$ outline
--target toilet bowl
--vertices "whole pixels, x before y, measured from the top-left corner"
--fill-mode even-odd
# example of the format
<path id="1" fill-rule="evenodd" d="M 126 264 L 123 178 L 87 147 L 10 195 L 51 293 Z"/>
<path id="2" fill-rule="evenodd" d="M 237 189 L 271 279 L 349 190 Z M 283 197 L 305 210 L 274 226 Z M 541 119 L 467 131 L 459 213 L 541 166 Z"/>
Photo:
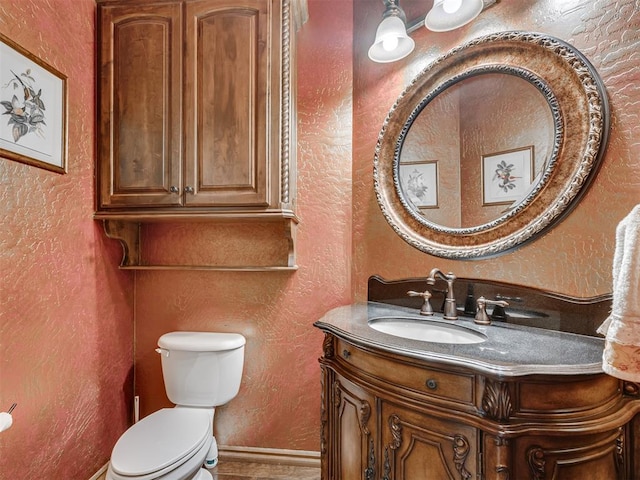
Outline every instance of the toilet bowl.
<path id="1" fill-rule="evenodd" d="M 105 480 L 212 480 L 212 476 L 203 466 L 211 468 L 217 463 L 217 444 L 212 427 L 215 407 L 226 403 L 236 395 L 239 389 L 243 365 L 245 340 L 242 335 L 236 334 L 201 332 L 171 332 L 159 338 L 157 351 L 162 355 L 162 368 L 165 385 L 169 399 L 178 405 L 173 408 L 164 408 L 144 418 L 126 431 L 114 446 Z"/>
<path id="2" fill-rule="evenodd" d="M 177 480 L 187 479 L 203 465 L 213 439 L 211 425 L 211 415 L 206 410 L 183 408 L 167 408 L 155 412 L 134 425 L 120 438 L 114 447 L 107 475 L 107 480 Z"/>

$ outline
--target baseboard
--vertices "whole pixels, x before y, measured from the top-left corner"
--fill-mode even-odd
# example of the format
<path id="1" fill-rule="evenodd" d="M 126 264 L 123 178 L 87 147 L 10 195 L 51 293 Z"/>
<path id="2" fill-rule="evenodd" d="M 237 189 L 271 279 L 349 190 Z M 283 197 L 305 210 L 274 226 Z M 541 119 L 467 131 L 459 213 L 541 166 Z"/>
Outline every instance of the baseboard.
<path id="1" fill-rule="evenodd" d="M 219 458 L 223 461 L 236 461 L 256 463 L 262 463 L 320 468 L 320 453 L 313 451 L 274 449 L 254 447 L 226 446 L 219 445 Z M 89 479 L 90 480 L 106 480 L 108 462 Z"/>
<path id="2" fill-rule="evenodd" d="M 106 474 L 108 467 L 108 463 L 107 463 L 96 472 L 89 480 L 106 480 Z"/>
<path id="3" fill-rule="evenodd" d="M 219 445 L 219 456 L 221 461 L 228 460 L 258 463 L 263 463 L 320 468 L 320 453 L 313 451 L 293 450 L 252 447 L 228 446 Z"/>

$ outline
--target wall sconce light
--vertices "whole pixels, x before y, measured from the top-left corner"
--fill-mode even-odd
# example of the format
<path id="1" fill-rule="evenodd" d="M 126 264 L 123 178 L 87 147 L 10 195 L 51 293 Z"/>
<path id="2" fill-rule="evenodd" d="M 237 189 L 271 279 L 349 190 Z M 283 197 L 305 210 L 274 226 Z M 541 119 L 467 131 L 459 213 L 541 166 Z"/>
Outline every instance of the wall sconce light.
<path id="1" fill-rule="evenodd" d="M 398 0 L 383 0 L 386 8 L 382 20 L 377 29 L 375 39 L 373 45 L 369 48 L 368 53 L 369 58 L 374 61 L 380 63 L 387 63 L 396 61 L 405 57 L 411 53 L 415 46 L 415 42 L 408 35 L 406 28 L 406 17 L 404 11 L 398 6 Z"/>
<path id="2" fill-rule="evenodd" d="M 434 0 L 432 9 L 425 16 L 412 21 L 408 26 L 405 13 L 398 4 L 398 0 L 383 0 L 385 7 L 382 20 L 377 29 L 374 42 L 368 51 L 368 55 L 371 60 L 380 63 L 387 63 L 399 60 L 407 56 L 413 51 L 415 43 L 408 35 L 423 25 L 430 30 L 436 32 L 445 32 L 461 27 L 475 19 L 484 9 L 496 3 L 499 0 Z"/>
<path id="3" fill-rule="evenodd" d="M 443 32 L 453 30 L 462 26 L 470 22 L 478 16 L 483 9 L 483 0 L 434 0 L 433 7 L 426 16 L 425 21 L 425 26 L 430 30 L 436 32 Z"/>

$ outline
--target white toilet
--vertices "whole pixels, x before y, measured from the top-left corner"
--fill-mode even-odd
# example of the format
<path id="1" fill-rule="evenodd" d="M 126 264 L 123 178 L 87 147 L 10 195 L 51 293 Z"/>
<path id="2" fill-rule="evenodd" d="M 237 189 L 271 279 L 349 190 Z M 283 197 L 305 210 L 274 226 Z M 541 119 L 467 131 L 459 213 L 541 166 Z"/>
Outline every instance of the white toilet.
<path id="1" fill-rule="evenodd" d="M 113 450 L 106 476 L 106 480 L 212 480 L 212 476 L 203 466 L 212 468 L 217 464 L 218 450 L 212 427 L 215 407 L 227 403 L 238 394 L 243 368 L 245 339 L 241 334 L 200 332 L 170 332 L 159 337 L 157 352 L 161 354 L 163 375 L 167 396 L 177 407 L 162 409 L 144 418 L 126 431 L 117 442 Z"/>

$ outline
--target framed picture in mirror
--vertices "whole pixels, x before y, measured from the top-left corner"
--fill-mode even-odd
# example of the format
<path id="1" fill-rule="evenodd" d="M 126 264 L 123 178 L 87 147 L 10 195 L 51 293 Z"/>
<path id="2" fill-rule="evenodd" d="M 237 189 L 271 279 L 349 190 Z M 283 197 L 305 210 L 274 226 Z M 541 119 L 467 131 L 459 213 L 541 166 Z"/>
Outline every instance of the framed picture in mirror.
<path id="1" fill-rule="evenodd" d="M 66 173 L 67 127 L 67 79 L 64 75 L 8 38 L 0 34 L 0 110 L 4 121 L 0 122 L 0 156 L 16 161 L 49 170 L 58 173 Z"/>
<path id="2" fill-rule="evenodd" d="M 489 205 L 510 204 L 522 198 L 529 191 L 534 175 L 534 146 L 528 146 L 520 148 L 484 155 L 481 160 L 483 205 Z"/>
<path id="3" fill-rule="evenodd" d="M 408 162 L 399 164 L 399 176 L 401 189 L 404 193 L 406 199 L 412 203 L 417 209 L 438 208 L 438 200 L 437 161 L 419 161 L 417 162 Z"/>

